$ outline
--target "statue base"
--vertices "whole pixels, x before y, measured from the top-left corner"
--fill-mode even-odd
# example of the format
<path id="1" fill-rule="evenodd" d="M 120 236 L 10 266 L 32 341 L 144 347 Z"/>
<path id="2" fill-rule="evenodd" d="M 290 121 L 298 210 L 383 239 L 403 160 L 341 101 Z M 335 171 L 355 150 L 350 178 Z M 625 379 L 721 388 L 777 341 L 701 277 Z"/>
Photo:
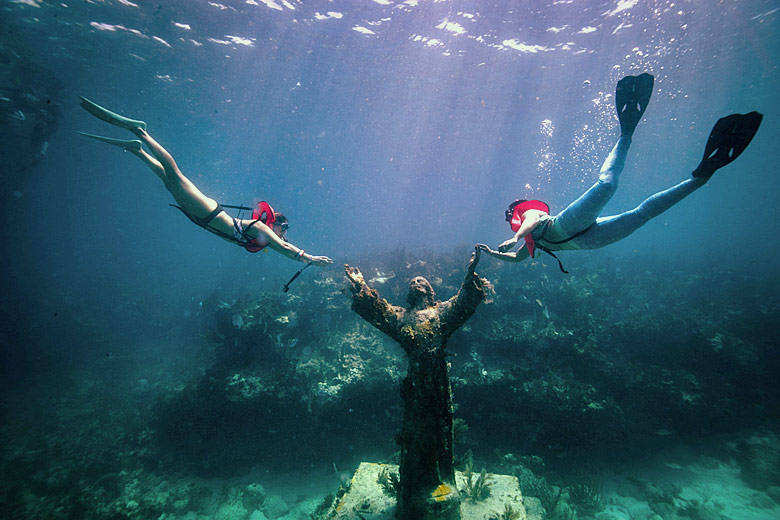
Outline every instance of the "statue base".
<path id="1" fill-rule="evenodd" d="M 374 520 L 396 520 L 396 499 L 382 487 L 379 481 L 380 473 L 383 469 L 397 475 L 399 466 L 363 462 L 356 471 L 345 494 L 334 501 L 328 512 L 321 517 L 324 520 L 355 520 L 363 518 Z M 516 476 L 489 474 L 490 496 L 473 503 L 462 491 L 466 486 L 466 478 L 462 472 L 456 472 L 456 484 L 461 493 L 460 516 L 461 520 L 480 520 L 503 519 L 508 506 L 517 513 L 516 520 L 543 520 L 543 509 L 539 500 L 531 497 L 523 497 Z"/>

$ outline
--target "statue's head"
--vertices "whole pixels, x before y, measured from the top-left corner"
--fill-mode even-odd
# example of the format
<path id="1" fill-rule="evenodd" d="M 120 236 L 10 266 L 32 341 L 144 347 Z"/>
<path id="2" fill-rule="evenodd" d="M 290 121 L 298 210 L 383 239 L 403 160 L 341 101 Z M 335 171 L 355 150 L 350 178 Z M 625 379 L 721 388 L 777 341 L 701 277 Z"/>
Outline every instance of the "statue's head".
<path id="1" fill-rule="evenodd" d="M 435 293 L 431 285 L 424 277 L 419 276 L 411 279 L 409 290 L 407 297 L 407 301 L 411 308 L 423 308 L 433 306 L 435 302 Z"/>

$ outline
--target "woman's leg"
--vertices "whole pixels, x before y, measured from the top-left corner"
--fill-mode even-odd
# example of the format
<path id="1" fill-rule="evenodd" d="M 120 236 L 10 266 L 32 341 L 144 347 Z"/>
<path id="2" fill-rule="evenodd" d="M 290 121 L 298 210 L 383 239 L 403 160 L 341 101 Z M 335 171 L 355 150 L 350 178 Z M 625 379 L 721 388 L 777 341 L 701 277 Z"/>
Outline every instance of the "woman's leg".
<path id="1" fill-rule="evenodd" d="M 626 158 L 631 142 L 631 135 L 622 135 L 602 166 L 598 181 L 587 191 L 565 209 L 557 215 L 557 223 L 566 235 L 570 236 L 590 226 L 598 217 L 603 208 L 616 191 L 620 174 L 624 168 Z"/>
<path id="2" fill-rule="evenodd" d="M 125 150 L 129 151 L 141 159 L 164 183 L 166 181 L 166 177 L 164 168 L 160 162 L 143 149 L 139 141 L 132 141 L 122 146 Z"/>
<path id="3" fill-rule="evenodd" d="M 102 142 L 116 146 L 132 153 L 138 157 L 165 183 L 165 171 L 161 163 L 142 148 L 142 142 L 137 140 L 125 140 L 113 138 L 77 131 L 80 134 Z"/>
<path id="4" fill-rule="evenodd" d="M 131 131 L 145 143 L 155 157 L 152 157 L 141 148 L 139 153 L 133 152 L 138 156 L 160 177 L 165 186 L 185 212 L 197 218 L 203 218 L 210 214 L 218 205 L 215 200 L 205 196 L 180 170 L 170 153 L 155 140 L 149 134 L 144 128 L 132 128 Z"/>
<path id="5" fill-rule="evenodd" d="M 147 126 L 143 121 L 131 119 L 111 111 L 81 96 L 80 106 L 92 115 L 110 124 L 129 130 L 143 141 L 151 150 L 152 155 L 143 150 L 141 141 L 127 141 L 89 134 L 81 133 L 87 136 L 113 145 L 121 147 L 137 156 L 161 179 L 168 190 L 182 209 L 189 215 L 198 218 L 204 218 L 213 212 L 218 206 L 217 202 L 203 195 L 193 183 L 183 175 L 170 153 L 166 150 L 150 136 L 146 130 Z M 232 225 L 232 219 L 224 215 L 225 224 Z"/>
<path id="6" fill-rule="evenodd" d="M 705 184 L 707 179 L 697 178 L 690 178 L 669 189 L 656 194 L 647 199 L 636 208 L 618 215 L 601 218 L 597 220 L 595 225 L 586 233 L 576 239 L 577 245 L 584 249 L 594 249 L 604 247 L 627 237 L 650 220 L 667 210 Z"/>

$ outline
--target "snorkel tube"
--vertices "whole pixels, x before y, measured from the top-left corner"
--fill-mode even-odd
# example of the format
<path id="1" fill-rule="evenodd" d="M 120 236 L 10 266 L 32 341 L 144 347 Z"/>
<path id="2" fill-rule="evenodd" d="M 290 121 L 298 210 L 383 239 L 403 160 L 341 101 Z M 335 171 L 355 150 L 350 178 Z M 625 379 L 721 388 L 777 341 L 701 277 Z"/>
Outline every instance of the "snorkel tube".
<path id="1" fill-rule="evenodd" d="M 296 278 L 298 278 L 305 269 L 312 265 L 312 263 L 308 261 L 305 266 L 298 270 L 292 277 L 283 287 L 283 292 L 285 293 L 289 291 L 289 287 Z"/>

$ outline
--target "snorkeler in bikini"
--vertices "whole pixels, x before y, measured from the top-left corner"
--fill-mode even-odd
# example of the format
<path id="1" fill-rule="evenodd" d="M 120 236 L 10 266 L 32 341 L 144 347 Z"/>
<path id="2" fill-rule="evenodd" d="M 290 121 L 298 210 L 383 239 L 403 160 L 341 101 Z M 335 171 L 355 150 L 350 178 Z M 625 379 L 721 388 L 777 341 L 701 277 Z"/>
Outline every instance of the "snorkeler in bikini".
<path id="1" fill-rule="evenodd" d="M 557 257 L 551 252 L 562 250 L 597 249 L 624 239 L 653 218 L 659 215 L 705 184 L 716 170 L 732 162 L 745 150 L 757 131 L 763 116 L 756 111 L 745 114 L 732 114 L 717 121 L 709 136 L 702 161 L 692 173 L 692 177 L 666 190 L 651 196 L 634 209 L 614 216 L 599 217 L 600 213 L 617 189 L 619 176 L 623 169 L 634 131 L 642 117 L 651 97 L 654 80 L 652 75 L 645 73 L 638 76 L 627 76 L 618 82 L 616 90 L 616 104 L 622 135 L 602 166 L 598 180 L 592 187 L 557 215 L 551 217 L 549 206 L 540 200 L 515 200 L 504 214 L 515 235 L 499 245 L 498 252 L 481 243 L 476 247 L 503 261 L 518 262 L 534 255 L 536 248 Z M 525 242 L 518 250 L 510 252 L 522 238 Z M 560 269 L 565 272 L 558 259 Z"/>
<path id="2" fill-rule="evenodd" d="M 170 153 L 148 134 L 145 122 L 130 119 L 112 112 L 82 97 L 81 106 L 88 112 L 99 119 L 132 132 L 139 139 L 133 140 L 123 140 L 78 132 L 83 135 L 119 147 L 136 155 L 159 177 L 176 202 L 176 206 L 194 223 L 224 239 L 242 247 L 251 252 L 257 252 L 267 247 L 292 259 L 320 266 L 331 264 L 332 260 L 326 256 L 314 256 L 288 242 L 285 238 L 288 226 L 287 218 L 281 213 L 274 211 L 267 202 L 258 202 L 254 208 L 222 205 L 202 193 L 180 170 Z M 253 219 L 233 218 L 223 208 L 253 209 Z M 151 155 L 143 147 L 144 143 L 150 149 Z"/>

